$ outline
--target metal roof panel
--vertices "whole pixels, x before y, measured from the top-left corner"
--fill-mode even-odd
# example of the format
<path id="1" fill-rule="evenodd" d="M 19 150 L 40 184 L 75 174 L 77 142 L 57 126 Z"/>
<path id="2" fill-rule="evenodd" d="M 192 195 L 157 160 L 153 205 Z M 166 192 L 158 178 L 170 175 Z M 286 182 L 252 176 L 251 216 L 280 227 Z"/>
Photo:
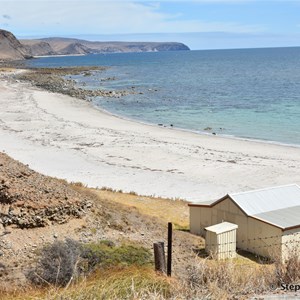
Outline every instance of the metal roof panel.
<path id="1" fill-rule="evenodd" d="M 251 216 L 268 212 L 294 207 L 300 205 L 300 187 L 294 183 L 290 185 L 282 186 L 246 192 L 239 193 L 229 194 L 230 198 L 248 215 Z"/>
<path id="2" fill-rule="evenodd" d="M 281 209 L 271 211 L 258 214 L 252 216 L 254 217 L 279 227 L 283 229 L 300 225 L 300 205 L 298 206 L 297 206 Z"/>

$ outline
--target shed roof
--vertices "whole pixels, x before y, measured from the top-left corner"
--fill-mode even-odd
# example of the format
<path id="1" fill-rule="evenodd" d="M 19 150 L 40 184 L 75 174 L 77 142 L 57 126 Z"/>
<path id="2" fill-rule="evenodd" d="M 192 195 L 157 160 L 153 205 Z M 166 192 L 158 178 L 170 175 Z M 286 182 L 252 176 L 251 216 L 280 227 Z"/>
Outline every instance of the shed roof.
<path id="1" fill-rule="evenodd" d="M 228 195 L 247 215 L 251 216 L 272 211 L 284 209 L 294 207 L 300 205 L 300 187 L 295 184 L 288 185 L 282 186 L 263 189 L 245 192 L 240 193 L 228 194 Z"/>
<path id="2" fill-rule="evenodd" d="M 238 228 L 238 225 L 228 222 L 223 222 L 205 228 L 205 230 L 213 232 L 217 234 L 218 234 L 230 231 Z"/>

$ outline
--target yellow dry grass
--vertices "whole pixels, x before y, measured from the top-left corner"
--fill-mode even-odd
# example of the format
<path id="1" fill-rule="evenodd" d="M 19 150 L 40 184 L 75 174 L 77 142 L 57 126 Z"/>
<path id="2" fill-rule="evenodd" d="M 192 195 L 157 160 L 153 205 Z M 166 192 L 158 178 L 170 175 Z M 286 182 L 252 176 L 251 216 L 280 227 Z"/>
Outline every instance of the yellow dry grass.
<path id="1" fill-rule="evenodd" d="M 174 280 L 163 276 L 158 276 L 153 270 L 146 267 L 139 267 L 134 266 L 126 268 L 117 268 L 105 270 L 100 270 L 96 272 L 91 276 L 82 280 L 78 283 L 71 285 L 66 288 L 57 288 L 53 286 L 41 289 L 35 288 L 30 288 L 25 291 L 19 291 L 14 293 L 4 294 L 0 294 L 0 298 L 3 300 L 39 300 L 43 299 L 48 300 L 59 300 L 63 299 L 82 300 L 95 300 L 110 299 L 114 300 L 125 299 L 149 299 L 149 296 L 157 295 L 159 299 L 163 299 L 168 298 L 170 291 L 170 283 Z"/>
<path id="2" fill-rule="evenodd" d="M 12 72 L 16 70 L 15 68 L 7 67 L 0 67 L 0 72 Z"/>
<path id="3" fill-rule="evenodd" d="M 94 194 L 103 199 L 106 199 L 112 202 L 119 203 L 129 207 L 133 207 L 137 209 L 140 214 L 156 217 L 163 221 L 167 222 L 171 222 L 178 228 L 183 229 L 187 229 L 189 225 L 189 209 L 186 201 L 178 200 L 174 200 L 142 196 L 125 193 L 103 190 L 92 190 Z"/>

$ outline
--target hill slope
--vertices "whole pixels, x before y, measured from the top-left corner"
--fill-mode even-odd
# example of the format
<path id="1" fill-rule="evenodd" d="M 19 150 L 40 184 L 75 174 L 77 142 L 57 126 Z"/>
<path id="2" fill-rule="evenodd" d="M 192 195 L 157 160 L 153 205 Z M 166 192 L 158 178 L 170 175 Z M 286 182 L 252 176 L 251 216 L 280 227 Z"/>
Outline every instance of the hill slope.
<path id="1" fill-rule="evenodd" d="M 87 198 L 76 192 L 68 186 L 65 182 L 54 179 L 35 172 L 24 165 L 12 159 L 5 154 L 0 152 L 0 223 L 4 226 L 14 225 L 15 227 L 24 228 L 42 227 L 54 223 L 64 223 L 73 218 L 81 217 L 84 213 L 87 207 L 91 205 Z"/>
<path id="2" fill-rule="evenodd" d="M 38 42 L 34 41 L 32 42 L 28 41 L 25 45 L 26 48 L 32 57 L 33 56 L 37 55 L 44 56 L 54 55 L 56 54 L 55 52 L 49 44 L 49 43 L 42 41 Z"/>
<path id="3" fill-rule="evenodd" d="M 19 60 L 31 57 L 30 53 L 28 50 L 28 48 L 21 44 L 19 41 L 11 32 L 3 30 L 0 29 L 0 60 Z"/>
<path id="4" fill-rule="evenodd" d="M 177 213 L 187 221 L 188 206 L 184 203 L 152 198 L 106 191 L 88 189 L 79 184 L 69 184 L 65 181 L 46 176 L 36 172 L 19 162 L 0 152 L 0 278 L 0 298 L 2 299 L 1 291 L 9 289 L 26 283 L 26 271 L 37 256 L 37 250 L 49 243 L 70 238 L 85 243 L 92 243 L 101 240 L 108 240 L 118 245 L 129 242 L 143 246 L 152 251 L 153 242 L 157 240 L 165 240 L 167 221 L 178 221 Z M 182 276 L 193 254 L 190 250 L 201 242 L 200 238 L 185 232 L 174 231 L 174 272 Z M 150 212 L 147 205 L 154 207 L 162 205 L 167 205 L 164 211 L 170 210 L 170 214 L 161 219 L 155 212 Z M 135 207 L 136 203 L 140 202 L 147 202 L 145 209 Z"/>
<path id="5" fill-rule="evenodd" d="M 20 40 L 23 44 L 30 47 L 32 55 L 36 56 L 45 55 L 43 49 L 37 49 L 36 45 L 43 43 L 45 43 L 52 49 L 55 54 L 59 55 L 63 55 L 97 53 L 110 53 L 133 52 L 146 52 L 167 51 L 190 50 L 187 46 L 181 43 L 173 42 L 109 42 L 89 41 L 77 39 L 61 38 L 43 38 L 45 39 L 31 40 Z"/>

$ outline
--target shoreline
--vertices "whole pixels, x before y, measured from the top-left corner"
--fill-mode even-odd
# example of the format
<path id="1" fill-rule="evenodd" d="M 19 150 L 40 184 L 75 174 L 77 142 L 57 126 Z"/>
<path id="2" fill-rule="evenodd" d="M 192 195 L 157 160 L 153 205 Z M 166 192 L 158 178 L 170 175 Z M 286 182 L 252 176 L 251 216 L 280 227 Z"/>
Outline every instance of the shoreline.
<path id="1" fill-rule="evenodd" d="M 169 198 L 179 198 L 194 202 L 210 200 L 224 196 L 227 192 L 236 192 L 291 183 L 300 183 L 300 174 L 296 172 L 300 166 L 300 152 L 298 147 L 273 144 L 262 141 L 251 141 L 207 134 L 195 133 L 179 129 L 141 123 L 134 120 L 129 120 L 94 107 L 91 103 L 64 95 L 37 89 L 28 83 L 16 82 L 10 76 L 6 79 L 2 75 L 0 80 L 1 106 L 5 108 L 0 113 L 0 138 L 2 151 L 26 164 L 35 170 L 44 174 L 73 181 L 79 181 L 91 187 L 108 187 L 126 192 L 133 191 L 141 195 L 151 195 Z"/>
<path id="2" fill-rule="evenodd" d="M 36 58 L 45 58 L 58 57 L 62 57 L 77 56 L 84 56 L 87 54 L 57 54 L 55 55 L 47 55 L 33 56 L 34 60 Z"/>
<path id="3" fill-rule="evenodd" d="M 117 114 L 111 112 L 100 106 L 96 105 L 91 102 L 92 106 L 97 110 L 98 110 L 103 113 L 110 115 L 114 117 L 144 125 L 157 127 L 160 128 L 164 128 L 182 132 L 192 133 L 197 135 L 204 136 L 211 136 L 220 137 L 225 139 L 245 141 L 249 142 L 260 143 L 271 145 L 276 145 L 285 147 L 300 148 L 300 144 L 294 144 L 286 143 L 270 140 L 265 140 L 253 138 L 249 138 L 236 136 L 227 134 L 215 134 L 204 131 L 199 131 L 188 129 L 181 128 L 179 127 L 162 124 L 161 126 L 155 123 L 148 122 L 132 118 Z"/>

